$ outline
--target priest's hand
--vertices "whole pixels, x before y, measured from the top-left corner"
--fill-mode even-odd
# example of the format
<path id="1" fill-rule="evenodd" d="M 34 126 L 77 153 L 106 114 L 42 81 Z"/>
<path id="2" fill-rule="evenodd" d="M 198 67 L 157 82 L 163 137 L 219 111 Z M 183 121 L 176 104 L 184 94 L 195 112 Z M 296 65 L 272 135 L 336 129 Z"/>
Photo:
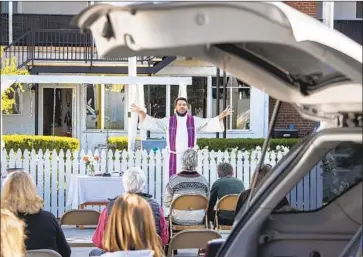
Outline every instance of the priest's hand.
<path id="1" fill-rule="evenodd" d="M 135 104 L 132 104 L 130 110 L 132 111 L 130 112 L 135 112 L 139 114 L 141 120 L 144 120 L 146 118 L 146 114 L 144 110 Z"/>
<path id="2" fill-rule="evenodd" d="M 233 113 L 233 110 L 231 106 L 227 106 L 227 107 L 221 114 L 220 112 L 219 119 L 221 120 L 230 115 Z"/>

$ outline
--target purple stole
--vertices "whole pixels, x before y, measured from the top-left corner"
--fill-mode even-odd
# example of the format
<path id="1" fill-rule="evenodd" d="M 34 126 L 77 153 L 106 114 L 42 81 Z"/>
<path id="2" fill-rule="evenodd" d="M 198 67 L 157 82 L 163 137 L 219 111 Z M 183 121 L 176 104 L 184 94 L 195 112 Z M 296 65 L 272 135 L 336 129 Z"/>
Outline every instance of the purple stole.
<path id="1" fill-rule="evenodd" d="M 175 152 L 176 152 L 176 141 L 177 123 L 177 119 L 176 115 L 174 115 L 170 117 L 169 122 L 169 146 L 170 150 L 169 161 L 169 177 L 170 177 L 175 174 L 176 174 L 176 168 L 177 156 Z M 194 117 L 188 114 L 187 115 L 187 121 L 186 121 L 188 137 L 188 148 L 194 148 L 195 138 L 195 132 Z"/>

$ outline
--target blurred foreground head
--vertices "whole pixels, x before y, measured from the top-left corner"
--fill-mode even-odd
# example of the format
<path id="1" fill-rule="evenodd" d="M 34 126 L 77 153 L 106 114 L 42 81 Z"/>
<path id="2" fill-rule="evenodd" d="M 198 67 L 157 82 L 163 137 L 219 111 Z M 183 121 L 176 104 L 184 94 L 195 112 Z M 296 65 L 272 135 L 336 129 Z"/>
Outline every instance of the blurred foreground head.
<path id="1" fill-rule="evenodd" d="M 163 252 L 160 239 L 156 231 L 154 219 L 150 205 L 146 200 L 136 194 L 125 194 L 118 197 L 115 202 L 110 215 L 106 228 L 103 245 L 105 250 L 109 252 L 137 250 L 149 250 L 153 251 L 155 257 L 163 257 Z"/>
<path id="2" fill-rule="evenodd" d="M 13 214 L 13 213 L 6 209 L 1 208 L 1 233 L 0 256 L 3 257 L 25 257 L 25 248 L 24 243 L 25 239 L 24 232 L 24 223 Z"/>

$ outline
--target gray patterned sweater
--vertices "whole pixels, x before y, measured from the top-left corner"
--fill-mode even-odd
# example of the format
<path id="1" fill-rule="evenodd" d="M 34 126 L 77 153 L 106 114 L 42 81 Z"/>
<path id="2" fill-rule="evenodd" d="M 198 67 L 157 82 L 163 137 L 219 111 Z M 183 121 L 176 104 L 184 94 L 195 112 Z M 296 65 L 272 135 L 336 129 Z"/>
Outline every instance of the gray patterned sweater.
<path id="1" fill-rule="evenodd" d="M 173 200 L 179 196 L 184 195 L 201 195 L 209 198 L 210 191 L 208 182 L 204 176 L 199 174 L 198 172 L 183 171 L 172 176 L 169 181 L 166 187 L 164 198 L 164 202 L 166 207 L 170 207 Z M 198 225 L 203 224 L 205 214 L 205 210 L 189 211 L 182 211 L 174 210 L 172 213 L 172 219 L 173 223 L 181 225 Z"/>

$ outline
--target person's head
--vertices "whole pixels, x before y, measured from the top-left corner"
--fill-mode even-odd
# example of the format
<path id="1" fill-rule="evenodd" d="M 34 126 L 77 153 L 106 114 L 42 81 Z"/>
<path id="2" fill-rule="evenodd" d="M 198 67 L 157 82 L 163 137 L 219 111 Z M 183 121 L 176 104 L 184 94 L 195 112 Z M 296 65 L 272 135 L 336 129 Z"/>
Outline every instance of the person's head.
<path id="1" fill-rule="evenodd" d="M 7 174 L 11 174 L 12 172 L 19 171 L 24 171 L 24 169 L 22 168 L 8 168 L 7 170 L 6 168 Z"/>
<path id="2" fill-rule="evenodd" d="M 6 208 L 15 213 L 19 213 L 34 214 L 39 212 L 43 206 L 43 202 L 42 198 L 38 195 L 37 191 L 36 186 L 31 177 L 28 173 L 21 171 L 13 171 L 9 176 L 4 183 L 2 191 L 1 199 L 2 203 L 2 207 Z"/>
<path id="3" fill-rule="evenodd" d="M 118 197 L 115 202 L 110 215 L 109 220 L 106 226 L 103 245 L 105 250 L 108 252 L 124 251 L 131 250 L 151 250 L 155 252 L 155 257 L 161 257 L 163 254 L 161 242 L 156 231 L 154 219 L 150 205 L 146 200 L 136 194 L 125 194 Z"/>
<path id="4" fill-rule="evenodd" d="M 188 109 L 188 102 L 186 98 L 182 97 L 179 97 L 175 99 L 174 104 L 175 110 L 178 115 L 183 116 L 187 113 Z"/>
<path id="5" fill-rule="evenodd" d="M 182 158 L 182 169 L 185 171 L 196 171 L 198 164 L 198 155 L 196 151 L 192 149 L 187 149 L 183 154 L 181 160 Z"/>
<path id="6" fill-rule="evenodd" d="M 122 177 L 122 181 L 125 192 L 130 193 L 142 193 L 144 190 L 146 183 L 146 177 L 144 171 L 138 167 L 130 167 L 129 169 L 125 171 Z"/>
<path id="7" fill-rule="evenodd" d="M 6 209 L 1 208 L 1 234 L 0 257 L 21 257 L 25 256 L 25 248 L 24 241 L 25 243 L 24 226 L 24 222 L 19 219 L 10 211 Z"/>
<path id="8" fill-rule="evenodd" d="M 258 175 L 256 172 L 253 174 L 252 181 L 254 180 L 256 176 L 257 176 L 255 186 L 258 187 L 261 183 L 267 174 L 272 170 L 272 166 L 269 164 L 263 164 L 260 169 L 258 173 Z"/>
<path id="9" fill-rule="evenodd" d="M 217 167 L 218 178 L 219 177 L 221 178 L 229 176 L 233 176 L 233 168 L 231 164 L 224 162 L 220 163 Z"/>

